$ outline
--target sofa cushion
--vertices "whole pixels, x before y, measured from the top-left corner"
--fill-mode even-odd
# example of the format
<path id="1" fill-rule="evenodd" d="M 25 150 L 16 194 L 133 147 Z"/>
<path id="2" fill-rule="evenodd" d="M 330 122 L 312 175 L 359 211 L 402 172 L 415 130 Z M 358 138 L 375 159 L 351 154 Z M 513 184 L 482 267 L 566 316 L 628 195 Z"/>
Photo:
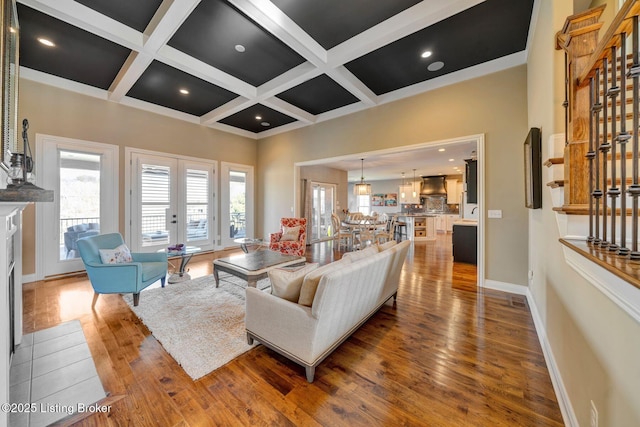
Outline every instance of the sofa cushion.
<path id="1" fill-rule="evenodd" d="M 300 296 L 298 300 L 298 304 L 310 307 L 312 305 L 319 282 L 324 274 L 349 265 L 352 264 L 350 260 L 341 259 L 341 260 L 330 263 L 315 269 L 305 276 L 300 291 Z"/>
<path id="2" fill-rule="evenodd" d="M 347 253 L 343 255 L 342 259 L 346 259 L 351 262 L 355 262 L 362 259 L 367 258 L 378 253 L 379 251 L 377 245 L 372 245 L 360 251 L 356 251 Z"/>
<path id="3" fill-rule="evenodd" d="M 296 226 L 292 227 L 283 226 L 283 232 L 280 241 L 297 241 L 299 236 L 300 230 L 300 226 Z"/>
<path id="4" fill-rule="evenodd" d="M 89 225 L 84 223 L 82 224 L 78 224 L 73 226 L 73 231 L 81 232 L 85 231 L 89 229 Z"/>
<path id="5" fill-rule="evenodd" d="M 114 249 L 99 249 L 100 258 L 103 264 L 114 264 L 127 263 L 132 262 L 132 257 L 130 252 L 128 248 L 124 243 Z"/>
<path id="6" fill-rule="evenodd" d="M 389 241 L 378 245 L 378 247 L 379 251 L 383 251 L 388 249 L 398 244 L 397 243 L 395 240 L 391 240 Z"/>
<path id="7" fill-rule="evenodd" d="M 298 302 L 303 281 L 305 276 L 310 272 L 318 268 L 319 264 L 317 263 L 311 263 L 299 268 L 277 268 L 269 271 L 268 273 L 271 284 L 271 294 L 292 302 Z"/>

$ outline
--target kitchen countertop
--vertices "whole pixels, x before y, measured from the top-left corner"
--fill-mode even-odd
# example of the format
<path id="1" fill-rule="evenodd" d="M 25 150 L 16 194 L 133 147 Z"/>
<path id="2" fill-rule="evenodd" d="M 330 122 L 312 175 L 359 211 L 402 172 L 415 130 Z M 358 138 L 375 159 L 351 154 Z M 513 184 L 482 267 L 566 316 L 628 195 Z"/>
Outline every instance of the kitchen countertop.
<path id="1" fill-rule="evenodd" d="M 470 226 L 476 226 L 477 228 L 478 222 L 478 221 L 474 219 L 461 219 L 453 222 L 453 225 Z"/>

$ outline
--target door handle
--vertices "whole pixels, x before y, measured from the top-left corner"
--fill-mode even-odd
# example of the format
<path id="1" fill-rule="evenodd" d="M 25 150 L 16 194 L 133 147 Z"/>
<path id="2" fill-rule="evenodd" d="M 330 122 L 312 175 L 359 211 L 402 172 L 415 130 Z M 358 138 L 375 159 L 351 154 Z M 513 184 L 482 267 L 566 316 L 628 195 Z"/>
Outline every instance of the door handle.
<path id="1" fill-rule="evenodd" d="M 171 223 L 175 223 L 174 224 L 178 222 L 176 220 L 172 220 Z"/>

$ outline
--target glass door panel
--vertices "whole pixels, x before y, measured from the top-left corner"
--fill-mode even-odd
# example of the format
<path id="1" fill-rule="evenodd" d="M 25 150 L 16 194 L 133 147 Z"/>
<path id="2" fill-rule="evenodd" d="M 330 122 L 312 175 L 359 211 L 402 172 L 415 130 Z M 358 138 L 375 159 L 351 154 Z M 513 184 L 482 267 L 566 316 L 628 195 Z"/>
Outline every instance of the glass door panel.
<path id="1" fill-rule="evenodd" d="M 100 183 L 101 155 L 64 150 L 59 150 L 58 154 L 59 174 L 59 192 L 60 196 L 59 211 L 60 226 L 59 241 L 59 260 L 71 259 L 80 257 L 76 243 L 79 238 L 100 234 L 101 187 Z"/>
<path id="2" fill-rule="evenodd" d="M 238 171 L 231 171 L 229 175 L 230 213 L 230 218 L 229 237 L 234 239 L 247 237 L 246 230 L 246 209 L 247 187 L 246 189 L 247 176 L 246 172 Z"/>
<path id="3" fill-rule="evenodd" d="M 210 182 L 209 172 L 205 170 L 199 170 L 187 168 L 186 173 L 186 238 L 187 242 L 203 240 L 208 240 L 210 236 L 208 224 L 209 216 L 209 180 Z"/>
<path id="4" fill-rule="evenodd" d="M 254 174 L 252 166 L 232 163 L 221 162 L 221 224 L 220 245 L 224 247 L 239 246 L 234 240 L 245 237 L 250 238 L 255 238 L 254 231 Z"/>
<path id="5" fill-rule="evenodd" d="M 171 215 L 170 209 L 171 205 L 171 167 L 142 163 L 140 173 L 141 218 L 140 237 L 143 247 L 161 245 L 166 246 L 171 240 L 170 231 L 168 225 L 170 221 L 167 215 Z"/>
<path id="6" fill-rule="evenodd" d="M 329 239 L 333 236 L 331 214 L 333 213 L 335 204 L 335 184 L 325 184 L 312 182 L 312 207 L 311 230 L 311 242 Z"/>

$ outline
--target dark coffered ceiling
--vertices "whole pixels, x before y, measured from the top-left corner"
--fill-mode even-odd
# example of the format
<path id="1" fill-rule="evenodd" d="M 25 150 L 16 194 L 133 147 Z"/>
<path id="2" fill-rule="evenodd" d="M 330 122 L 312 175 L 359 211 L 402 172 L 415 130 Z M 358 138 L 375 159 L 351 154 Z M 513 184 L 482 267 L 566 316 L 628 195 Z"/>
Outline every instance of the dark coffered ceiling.
<path id="1" fill-rule="evenodd" d="M 22 77 L 63 87 L 129 105 L 231 132 L 257 138 L 312 124 L 423 92 L 441 86 L 525 63 L 527 42 L 534 0 L 228 0 L 79 0 L 75 1 L 17 0 L 21 34 L 20 57 Z M 39 39 L 49 39 L 55 46 L 45 46 Z M 420 56 L 426 51 L 432 52 L 428 58 Z"/>

